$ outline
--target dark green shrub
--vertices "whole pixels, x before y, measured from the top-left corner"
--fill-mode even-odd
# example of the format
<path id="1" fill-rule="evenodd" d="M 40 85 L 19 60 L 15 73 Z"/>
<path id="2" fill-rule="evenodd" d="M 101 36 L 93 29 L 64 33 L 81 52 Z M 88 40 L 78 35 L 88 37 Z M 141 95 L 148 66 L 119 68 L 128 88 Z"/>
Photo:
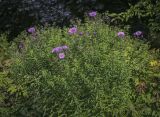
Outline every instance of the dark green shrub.
<path id="1" fill-rule="evenodd" d="M 65 23 L 66 22 L 70 16 L 69 12 L 66 8 L 65 10 L 64 4 L 59 1 L 55 0 L 14 0 L 1 0 L 0 3 L 0 8 L 1 6 L 0 13 L 0 17 L 1 15 L 0 22 L 4 22 L 0 25 L 0 31 L 9 31 L 11 35 L 11 36 L 15 36 L 21 32 L 23 30 L 33 25 L 49 23 L 50 22 L 56 22 L 56 24 L 62 24 L 64 23 L 64 19 L 66 19 Z"/>
<path id="2" fill-rule="evenodd" d="M 148 45 L 137 39 L 133 40 L 127 35 L 123 38 L 117 37 L 118 29 L 112 29 L 100 21 L 91 21 L 93 22 L 88 22 L 83 25 L 77 25 L 78 32 L 75 34 L 68 34 L 68 28 L 61 29 L 57 28 L 50 28 L 41 30 L 36 32 L 37 34 L 36 38 L 32 36 L 27 36 L 24 32 L 17 38 L 19 39 L 24 38 L 23 47 L 21 51 L 17 50 L 17 44 L 13 45 L 12 58 L 13 56 L 13 64 L 11 70 L 11 78 L 16 86 L 20 89 L 16 90 L 14 98 L 15 102 L 12 106 L 12 116 L 24 116 L 28 117 L 33 116 L 46 116 L 44 117 L 53 116 L 79 116 L 126 116 L 130 117 L 145 116 L 151 116 L 153 111 L 149 105 L 153 103 L 148 95 L 150 88 L 148 85 L 148 80 L 150 77 L 149 72 L 150 61 L 154 59 L 148 50 L 149 49 Z M 59 59 L 57 55 L 51 52 L 53 47 L 66 45 L 70 48 L 64 52 L 65 56 L 65 59 Z M 144 89 L 138 88 L 143 84 Z M 158 109 L 155 115 L 158 115 Z"/>
<path id="3" fill-rule="evenodd" d="M 118 14 L 112 13 L 107 15 L 108 17 L 109 15 L 112 20 L 110 21 L 114 24 L 118 25 L 122 27 L 126 26 L 127 28 L 129 25 L 129 31 L 131 35 L 135 32 L 135 31 L 140 30 L 144 32 L 145 39 L 146 37 L 148 41 L 151 42 L 152 46 L 152 47 L 159 48 L 160 46 L 160 41 L 159 37 L 160 29 L 160 4 L 159 0 L 140 0 L 135 4 L 130 4 L 129 10 L 128 8 L 125 12 L 118 13 Z"/>

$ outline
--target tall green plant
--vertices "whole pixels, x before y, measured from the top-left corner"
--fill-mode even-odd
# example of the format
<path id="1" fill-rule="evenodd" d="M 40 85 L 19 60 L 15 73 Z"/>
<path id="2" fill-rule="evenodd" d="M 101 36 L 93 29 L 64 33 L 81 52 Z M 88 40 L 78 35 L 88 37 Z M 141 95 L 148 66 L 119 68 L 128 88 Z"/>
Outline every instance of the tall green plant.
<path id="1" fill-rule="evenodd" d="M 57 28 L 50 28 L 41 30 L 36 32 L 36 38 L 35 35 L 26 36 L 26 34 L 22 34 L 20 37 L 25 39 L 23 48 L 21 48 L 21 51 L 17 50 L 17 44 L 13 45 L 12 51 L 13 63 L 11 70 L 11 78 L 16 86 L 21 88 L 15 91 L 15 102 L 12 106 L 12 116 L 48 116 L 52 117 L 55 116 L 79 116 L 77 117 L 86 116 L 131 116 L 135 117 L 142 116 L 149 116 L 153 113 L 143 110 L 148 104 L 152 104 L 146 96 L 141 95 L 146 92 L 145 87 L 140 93 L 137 85 L 137 81 L 141 86 L 141 81 L 146 88 L 149 76 L 148 72 L 149 63 L 153 58 L 148 50 L 149 49 L 148 45 L 139 40 L 132 40 L 129 36 L 121 37 L 116 36 L 119 29 L 112 29 L 102 22 L 93 18 L 85 24 L 75 26 L 73 30 L 68 32 L 68 28 L 61 29 Z M 55 48 L 58 46 L 61 50 L 59 54 Z"/>

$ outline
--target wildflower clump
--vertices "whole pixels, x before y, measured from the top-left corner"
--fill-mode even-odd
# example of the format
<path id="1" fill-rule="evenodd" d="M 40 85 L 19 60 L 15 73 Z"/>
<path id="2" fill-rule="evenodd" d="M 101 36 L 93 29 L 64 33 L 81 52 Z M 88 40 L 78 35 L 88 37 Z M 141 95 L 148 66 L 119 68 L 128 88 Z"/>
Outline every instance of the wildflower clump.
<path id="1" fill-rule="evenodd" d="M 37 41 L 30 40 L 26 36 L 25 45 L 26 49 L 25 53 L 17 53 L 15 46 L 14 45 L 11 53 L 14 59 L 14 63 L 10 71 L 11 71 L 10 75 L 15 84 L 20 86 L 22 90 L 18 90 L 15 94 L 15 103 L 12 104 L 12 115 L 29 116 L 49 116 L 53 117 L 64 116 L 78 117 L 79 116 L 88 117 L 98 116 L 96 117 L 111 116 L 132 116 L 132 114 L 136 116 L 147 115 L 143 113 L 139 113 L 139 111 L 148 112 L 144 110 L 149 104 L 153 104 L 152 101 L 143 103 L 150 98 L 145 95 L 149 88 L 147 80 L 150 76 L 149 73 L 149 61 L 154 60 L 148 49 L 148 45 L 139 40 L 132 39 L 128 36 L 125 40 L 116 38 L 118 37 L 122 38 L 126 36 L 124 32 L 117 32 L 117 28 L 110 28 L 104 23 L 98 20 L 97 22 L 88 21 L 84 24 L 76 27 L 60 29 L 51 27 L 45 30 L 39 32 L 38 39 Z M 22 95 L 24 90 L 25 95 Z M 78 34 L 74 36 L 73 34 Z"/>
<path id="2" fill-rule="evenodd" d="M 66 46 L 60 46 L 52 49 L 52 53 L 58 53 L 64 51 L 68 49 L 68 46 L 64 45 Z"/>
<path id="3" fill-rule="evenodd" d="M 65 52 L 68 48 L 68 46 L 64 45 L 66 46 L 60 46 L 52 49 L 52 53 L 56 53 L 58 55 L 59 59 L 64 59 L 65 57 L 65 55 L 64 50 Z"/>

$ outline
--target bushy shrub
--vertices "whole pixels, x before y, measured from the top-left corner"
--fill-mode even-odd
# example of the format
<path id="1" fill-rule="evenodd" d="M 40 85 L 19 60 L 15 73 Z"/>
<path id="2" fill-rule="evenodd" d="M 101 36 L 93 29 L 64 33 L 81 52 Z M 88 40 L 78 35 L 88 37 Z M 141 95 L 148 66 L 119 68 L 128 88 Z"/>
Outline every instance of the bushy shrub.
<path id="1" fill-rule="evenodd" d="M 11 89 L 13 89 L 12 81 L 9 77 L 9 68 L 11 64 L 11 61 L 9 53 L 9 43 L 7 42 L 7 38 L 6 34 L 2 34 L 4 35 L 0 35 L 0 43 L 1 41 L 0 46 L 0 116 L 3 116 L 5 113 L 6 115 L 10 113 L 10 107 L 12 104 L 12 95 L 10 93 Z"/>
<path id="2" fill-rule="evenodd" d="M 131 39 L 127 34 L 119 37 L 117 35 L 118 29 L 112 29 L 99 20 L 96 22 L 94 17 L 91 22 L 88 22 L 82 25 L 78 25 L 71 29 L 65 28 L 63 30 L 58 28 L 52 28 L 36 30 L 36 33 L 28 35 L 24 32 L 17 38 L 19 39 L 23 38 L 25 41 L 17 42 L 13 45 L 12 52 L 13 64 L 11 70 L 11 78 L 15 86 L 19 88 L 14 91 L 14 103 L 12 106 L 12 116 L 28 116 L 26 117 L 35 116 L 77 116 L 129 116 L 152 116 L 152 108 L 147 106 L 152 104 L 151 98 L 147 94 L 150 87 L 148 86 L 149 72 L 150 61 L 154 59 L 148 50 L 149 49 L 148 45 L 143 43 L 143 41 L 135 39 Z M 18 46 L 17 50 L 17 45 L 21 44 L 24 46 Z M 148 113 L 148 108 L 151 110 Z"/>

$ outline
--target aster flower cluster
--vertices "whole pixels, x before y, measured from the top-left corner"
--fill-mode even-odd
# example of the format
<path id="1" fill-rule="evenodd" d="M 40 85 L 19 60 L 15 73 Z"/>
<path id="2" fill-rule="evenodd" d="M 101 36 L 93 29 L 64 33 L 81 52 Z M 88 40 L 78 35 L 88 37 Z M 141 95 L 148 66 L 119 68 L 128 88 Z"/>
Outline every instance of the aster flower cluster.
<path id="1" fill-rule="evenodd" d="M 60 46 L 52 49 L 52 53 L 56 53 L 58 55 L 59 59 L 64 59 L 65 58 L 65 54 L 64 51 L 68 49 L 68 46 Z M 70 35 L 74 35 L 78 33 L 81 37 L 84 33 L 85 32 L 78 32 L 78 30 L 76 26 L 69 28 L 68 33 Z M 143 35 L 142 31 L 135 31 L 137 32 L 133 33 L 134 37 L 140 38 L 138 37 L 143 37 Z M 125 32 L 119 31 L 117 34 L 118 37 L 120 38 L 124 38 L 125 36 Z M 95 11 L 91 11 L 93 12 L 89 12 L 88 15 L 89 17 L 93 17 L 94 18 L 97 14 L 97 12 Z M 32 28 L 28 29 L 28 32 L 33 33 L 35 32 L 35 30 L 32 26 Z M 88 32 L 85 34 L 89 35 L 89 32 Z M 96 32 L 95 32 L 92 34 L 96 35 Z"/>
<path id="2" fill-rule="evenodd" d="M 68 50 L 68 46 L 64 45 L 65 46 L 59 46 L 52 49 L 52 53 L 56 53 L 57 54 L 59 59 L 64 59 L 65 58 L 65 54 L 64 51 L 67 50 Z"/>
<path id="3" fill-rule="evenodd" d="M 135 31 L 137 32 L 133 33 L 134 37 L 138 38 L 142 38 L 143 36 L 143 35 L 142 31 Z M 125 37 L 125 33 L 123 32 L 118 32 L 117 35 L 118 37 L 123 38 Z"/>
<path id="4" fill-rule="evenodd" d="M 52 53 L 58 53 L 68 49 L 68 46 L 64 45 L 66 46 L 60 46 L 52 49 Z"/>

